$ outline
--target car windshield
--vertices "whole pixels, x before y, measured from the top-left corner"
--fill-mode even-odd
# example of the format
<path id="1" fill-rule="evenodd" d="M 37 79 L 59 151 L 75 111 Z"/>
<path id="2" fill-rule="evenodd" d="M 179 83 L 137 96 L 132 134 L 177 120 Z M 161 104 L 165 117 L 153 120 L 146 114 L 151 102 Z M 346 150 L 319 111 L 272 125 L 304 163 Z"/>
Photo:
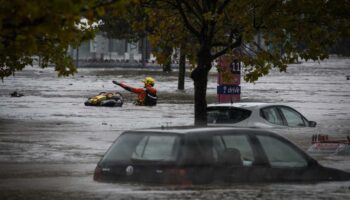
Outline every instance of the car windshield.
<path id="1" fill-rule="evenodd" d="M 216 124 L 233 123 L 237 123 L 242 121 L 246 119 L 251 115 L 251 111 L 243 109 L 226 107 L 208 107 L 207 110 L 207 122 L 210 123 Z"/>
<path id="2" fill-rule="evenodd" d="M 120 136 L 114 143 L 107 152 L 101 162 L 120 162 L 143 161 L 175 161 L 177 157 L 180 138 L 180 135 L 170 134 L 151 134 L 128 133 Z"/>
<path id="3" fill-rule="evenodd" d="M 307 124 L 307 123 L 301 115 L 296 111 L 290 108 L 284 107 L 280 107 L 281 110 L 287 122 L 288 126 L 306 126 Z"/>

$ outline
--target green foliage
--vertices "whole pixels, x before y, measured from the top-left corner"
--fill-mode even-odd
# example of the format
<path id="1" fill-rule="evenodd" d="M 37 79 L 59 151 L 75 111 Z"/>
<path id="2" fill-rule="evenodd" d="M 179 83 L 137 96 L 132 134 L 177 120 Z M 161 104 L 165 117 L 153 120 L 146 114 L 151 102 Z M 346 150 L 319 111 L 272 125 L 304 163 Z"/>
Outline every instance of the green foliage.
<path id="1" fill-rule="evenodd" d="M 251 1 L 241 0 L 230 1 L 226 0 L 211 1 L 185 0 L 139 0 L 140 4 L 148 10 L 148 17 L 156 22 L 154 26 L 154 31 L 151 36 L 157 45 L 167 40 L 167 44 L 177 48 L 181 42 L 190 43 L 187 47 L 187 52 L 197 61 L 197 67 L 203 67 L 209 71 L 212 65 L 202 63 L 210 63 L 221 55 L 228 53 L 233 53 L 244 63 L 245 81 L 255 81 L 260 77 L 267 74 L 271 68 L 276 68 L 283 72 L 287 70 L 288 64 L 293 63 L 301 59 L 321 60 L 327 58 L 329 49 L 339 37 L 348 38 L 350 34 L 349 17 L 350 3 L 346 0 L 337 1 L 333 0 L 328 1 L 322 0 L 309 1 L 299 0 L 282 1 L 278 0 L 255 0 Z M 258 34 L 262 40 L 260 44 L 257 40 Z"/>
<path id="2" fill-rule="evenodd" d="M 157 62 L 163 64 L 170 64 L 171 60 L 171 56 L 173 52 L 173 48 L 181 48 L 183 49 L 188 48 L 188 43 L 190 36 L 186 35 L 186 31 L 184 31 L 182 25 L 181 27 L 180 19 L 175 16 L 177 15 L 167 15 L 169 14 L 164 15 L 162 10 L 156 10 L 145 8 L 145 12 L 149 17 L 148 26 L 152 28 L 148 35 L 148 38 L 153 47 L 154 47 L 152 51 L 157 58 Z"/>
<path id="3" fill-rule="evenodd" d="M 41 67 L 45 67 L 50 64 L 54 64 L 59 76 L 66 76 L 75 73 L 76 69 L 71 59 L 67 54 L 68 45 L 75 47 L 85 40 L 93 37 L 94 31 L 91 24 L 95 15 L 103 12 L 104 1 L 94 0 L 78 0 L 74 1 L 68 0 L 53 0 L 49 1 L 35 0 L 28 1 L 16 0 L 0 0 L 0 79 L 12 75 L 17 71 L 21 70 L 28 65 L 33 65 L 33 61 L 40 59 Z M 87 19 L 87 23 L 82 21 L 83 18 Z"/>
<path id="4" fill-rule="evenodd" d="M 43 68 L 49 64 L 54 64 L 59 75 L 66 75 L 73 74 L 76 70 L 66 52 L 69 45 L 76 46 L 84 40 L 91 38 L 94 30 L 90 26 L 97 16 L 108 23 L 109 33 L 117 33 L 112 37 L 120 37 L 136 39 L 147 35 L 161 58 L 163 54 L 169 54 L 165 49 L 181 47 L 192 61 L 197 63 L 196 67 L 209 71 L 211 67 L 211 62 L 226 53 L 234 53 L 244 63 L 245 77 L 246 81 L 255 81 L 261 76 L 265 75 L 273 68 L 277 68 L 281 71 L 286 71 L 289 63 L 295 62 L 299 59 L 321 60 L 328 57 L 328 49 L 340 38 L 347 40 L 350 34 L 349 16 L 350 4 L 348 0 L 316 0 L 312 1 L 298 0 L 281 1 L 277 0 L 255 0 L 251 1 L 241 0 L 232 1 L 228 0 L 207 1 L 201 0 L 85 0 L 54 0 L 50 1 L 34 0 L 30 1 L 12 0 L 0 0 L 0 78 L 6 77 L 23 68 L 27 65 L 33 65 L 33 59 L 40 57 Z M 88 18 L 88 23 L 84 25 L 81 18 Z M 261 43 L 256 42 L 258 34 L 261 39 Z"/>
<path id="5" fill-rule="evenodd" d="M 98 28 L 104 34 L 109 38 L 120 39 L 125 39 L 131 41 L 137 41 L 143 39 L 147 34 L 147 21 L 146 16 L 143 9 L 138 4 L 133 1 L 125 1 L 123 6 L 115 7 L 110 7 L 106 8 L 105 13 L 99 16 L 101 22 Z"/>
<path id="6" fill-rule="evenodd" d="M 168 9 L 165 14 L 163 9 L 159 9 L 149 1 L 130 1 L 125 3 L 123 8 L 108 8 L 105 15 L 100 18 L 102 22 L 99 28 L 108 38 L 124 39 L 136 41 L 147 37 L 151 44 L 153 53 L 157 58 L 158 63 L 166 65 L 171 63 L 170 57 L 173 51 L 172 48 L 180 48 L 180 46 L 184 47 L 188 46 L 189 47 L 193 45 L 190 41 L 191 35 L 187 34 L 182 25 L 181 20 L 175 13 L 170 14 Z M 188 52 L 195 52 L 188 48 Z M 163 5 L 167 5 L 166 4 L 159 2 Z"/>
<path id="7" fill-rule="evenodd" d="M 349 8 L 349 1 L 342 1 L 344 7 L 342 8 L 336 5 L 335 1 L 309 1 L 294 0 L 290 1 L 254 1 L 251 14 L 253 18 L 253 35 L 260 34 L 265 44 L 257 44 L 256 40 L 250 37 L 245 37 L 239 55 L 245 66 L 245 81 L 254 81 L 264 75 L 266 75 L 271 68 L 277 68 L 281 71 L 286 71 L 288 64 L 296 62 L 301 59 L 310 60 L 322 60 L 328 57 L 328 52 L 330 48 L 340 36 L 349 37 L 349 15 L 345 15 L 345 10 Z M 249 10 L 248 7 L 243 10 Z"/>

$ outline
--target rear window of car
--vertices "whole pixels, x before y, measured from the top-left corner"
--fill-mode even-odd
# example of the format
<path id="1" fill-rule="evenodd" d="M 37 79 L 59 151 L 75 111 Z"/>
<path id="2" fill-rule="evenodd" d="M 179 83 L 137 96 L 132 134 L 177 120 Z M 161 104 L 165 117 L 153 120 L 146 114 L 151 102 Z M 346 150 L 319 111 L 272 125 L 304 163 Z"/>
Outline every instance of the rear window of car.
<path id="1" fill-rule="evenodd" d="M 141 161 L 176 161 L 177 157 L 180 138 L 179 135 L 173 134 L 146 134 L 131 133 L 127 134 L 123 134 L 115 141 L 107 152 L 101 162 L 130 162 L 134 160 Z"/>
<path id="2" fill-rule="evenodd" d="M 218 124 L 237 123 L 242 121 L 246 119 L 251 115 L 251 111 L 244 109 L 237 108 L 223 107 L 208 107 L 207 110 L 207 123 Z"/>

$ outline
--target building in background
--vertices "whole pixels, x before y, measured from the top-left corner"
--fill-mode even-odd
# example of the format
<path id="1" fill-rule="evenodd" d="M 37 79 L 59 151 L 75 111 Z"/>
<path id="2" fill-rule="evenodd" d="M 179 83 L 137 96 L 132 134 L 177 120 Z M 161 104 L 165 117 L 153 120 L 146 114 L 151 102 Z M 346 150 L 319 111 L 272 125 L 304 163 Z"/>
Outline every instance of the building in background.
<path id="1" fill-rule="evenodd" d="M 142 63 L 140 64 L 149 63 L 155 63 L 155 58 L 151 53 L 151 47 L 148 40 L 144 39 L 137 42 L 129 42 L 125 40 L 110 39 L 105 37 L 101 34 L 97 34 L 94 39 L 87 41 L 83 42 L 78 49 L 70 48 L 68 52 L 76 62 L 78 67 L 80 66 L 87 65 L 93 63 Z"/>

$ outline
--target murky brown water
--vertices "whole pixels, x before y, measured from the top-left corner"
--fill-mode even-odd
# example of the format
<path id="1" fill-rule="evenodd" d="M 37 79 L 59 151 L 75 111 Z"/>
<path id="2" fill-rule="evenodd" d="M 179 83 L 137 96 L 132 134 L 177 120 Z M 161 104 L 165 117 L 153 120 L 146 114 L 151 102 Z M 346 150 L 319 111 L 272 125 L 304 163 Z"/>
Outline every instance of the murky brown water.
<path id="1" fill-rule="evenodd" d="M 113 79 L 137 85 L 143 77 L 142 71 L 136 73 L 95 69 L 82 69 L 80 73 L 73 77 L 57 79 L 53 69 L 42 70 L 35 68 L 28 69 L 4 80 L 0 85 L 0 199 L 266 199 L 350 199 L 350 182 L 299 183 L 277 184 L 252 184 L 213 185 L 186 187 L 180 186 L 151 186 L 132 184 L 105 184 L 92 181 L 92 174 L 97 162 L 115 138 L 123 131 L 128 129 L 167 125 L 188 125 L 193 123 L 193 86 L 190 79 L 186 77 L 186 90 L 182 92 L 177 91 L 176 73 L 164 77 L 159 73 L 146 73 L 155 77 L 160 99 L 159 106 L 151 108 L 137 107 L 131 104 L 132 96 L 122 91 L 111 83 Z M 285 130 L 283 134 L 305 149 L 310 145 L 311 135 L 317 133 L 326 133 L 334 137 L 344 137 L 350 134 L 350 83 L 344 76 L 350 73 L 350 59 L 333 59 L 322 63 L 306 63 L 299 65 L 292 65 L 287 73 L 283 74 L 273 72 L 268 76 L 263 78 L 255 84 L 242 83 L 242 101 L 263 101 L 288 103 L 304 114 L 307 118 L 319 122 L 316 129 Z M 83 103 L 87 97 L 102 91 L 115 91 L 116 89 L 127 96 L 127 103 L 121 108 L 84 107 Z M 313 156 L 324 165 L 350 171 L 350 156 L 317 155 Z M 215 76 L 211 76 L 208 86 L 208 102 L 215 102 L 216 83 Z M 10 98 L 9 93 L 16 90 L 26 95 L 19 98 Z"/>

